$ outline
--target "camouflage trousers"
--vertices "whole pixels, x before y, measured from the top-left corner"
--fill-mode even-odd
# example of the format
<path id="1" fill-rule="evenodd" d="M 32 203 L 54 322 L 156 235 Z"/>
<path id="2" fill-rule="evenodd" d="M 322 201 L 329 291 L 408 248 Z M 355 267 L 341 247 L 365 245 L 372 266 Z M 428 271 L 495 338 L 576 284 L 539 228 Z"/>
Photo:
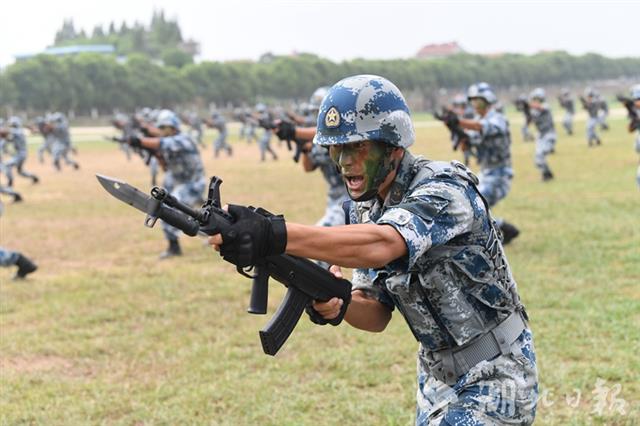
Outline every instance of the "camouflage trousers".
<path id="1" fill-rule="evenodd" d="M 261 161 L 265 161 L 266 152 L 269 152 L 272 156 L 274 160 L 277 159 L 277 155 L 270 145 L 271 138 L 272 132 L 269 130 L 265 130 L 258 143 L 260 151 Z"/>
<path id="2" fill-rule="evenodd" d="M 232 154 L 232 149 L 230 145 L 226 142 L 227 136 L 227 132 L 225 131 L 219 133 L 218 137 L 215 139 L 213 143 L 214 157 L 218 157 L 220 151 L 225 150 L 229 156 Z"/>
<path id="3" fill-rule="evenodd" d="M 0 266 L 6 267 L 14 265 L 17 261 L 19 256 L 18 252 L 11 251 L 6 249 L 2 247 L 0 247 Z"/>
<path id="4" fill-rule="evenodd" d="M 206 178 L 203 176 L 193 181 L 185 182 L 177 181 L 169 171 L 165 176 L 163 184 L 164 188 L 168 191 L 181 202 L 191 206 L 195 206 L 203 203 L 203 195 L 206 185 Z M 180 230 L 162 221 L 162 227 L 166 240 L 177 240 L 181 232 Z"/>
<path id="5" fill-rule="evenodd" d="M 554 151 L 556 142 L 556 136 L 555 132 L 550 132 L 539 136 L 536 141 L 535 158 L 535 165 L 541 172 L 550 171 L 546 157 Z"/>
<path id="6" fill-rule="evenodd" d="M 495 205 L 509 193 L 511 186 L 511 181 L 514 175 L 512 167 L 499 167 L 491 169 L 486 169 L 482 170 L 478 177 L 479 179 L 478 190 L 486 199 L 491 208 Z"/>
<path id="7" fill-rule="evenodd" d="M 69 158 L 69 153 L 71 149 L 70 145 L 64 142 L 56 141 L 52 146 L 52 154 L 54 158 L 54 165 L 59 171 L 60 167 L 60 161 L 61 159 L 65 161 L 65 164 L 70 165 L 77 167 L 78 164 L 73 159 Z"/>
<path id="8" fill-rule="evenodd" d="M 35 175 L 26 171 L 23 169 L 27 156 L 27 151 L 17 153 L 8 161 L 4 165 L 4 172 L 9 182 L 13 182 L 13 169 L 15 168 L 19 175 L 27 178 L 34 179 Z"/>
<path id="9" fill-rule="evenodd" d="M 48 136 L 46 136 L 42 144 L 38 149 L 37 154 L 40 163 L 44 163 L 44 153 L 47 152 L 52 155 L 52 148 L 54 141 L 52 137 Z"/>
<path id="10" fill-rule="evenodd" d="M 563 126 L 565 130 L 568 134 L 572 134 L 573 132 L 573 114 L 569 112 L 566 112 L 563 118 L 562 123 Z"/>
<path id="11" fill-rule="evenodd" d="M 588 145 L 591 146 L 595 143 L 599 142 L 599 137 L 597 133 L 596 128 L 598 124 L 598 118 L 590 118 L 592 117 L 588 118 L 587 123 L 586 133 Z"/>
<path id="12" fill-rule="evenodd" d="M 421 359 L 422 349 L 418 357 L 416 425 L 467 426 L 514 424 L 529 425 L 534 421 L 538 396 L 538 383 L 535 350 L 531 331 L 526 329 L 511 346 L 511 354 L 501 355 L 491 360 L 483 361 L 475 365 L 452 386 L 438 380 L 429 373 Z"/>

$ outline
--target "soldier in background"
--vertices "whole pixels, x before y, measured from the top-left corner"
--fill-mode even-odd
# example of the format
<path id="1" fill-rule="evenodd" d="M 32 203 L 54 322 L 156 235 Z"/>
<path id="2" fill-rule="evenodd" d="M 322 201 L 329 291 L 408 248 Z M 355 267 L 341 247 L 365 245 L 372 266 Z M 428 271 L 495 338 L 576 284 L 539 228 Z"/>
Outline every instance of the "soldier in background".
<path id="1" fill-rule="evenodd" d="M 555 151 L 555 145 L 557 140 L 552 113 L 546 99 L 545 89 L 537 88 L 530 93 L 530 104 L 532 120 L 538 132 L 536 141 L 535 160 L 535 165 L 542 172 L 542 181 L 547 181 L 553 179 L 553 175 L 548 164 L 546 157 Z"/>
<path id="2" fill-rule="evenodd" d="M 521 128 L 521 132 L 523 141 L 528 142 L 534 141 L 534 138 L 529 129 L 529 125 L 531 122 L 531 116 L 526 94 L 520 94 L 514 103 L 517 111 L 523 112 L 524 122 Z"/>
<path id="3" fill-rule="evenodd" d="M 199 151 L 194 141 L 186 134 L 181 132 L 179 118 L 172 110 L 161 110 L 157 116 L 156 126 L 159 136 L 155 137 L 132 137 L 127 141 L 134 147 L 143 147 L 153 150 L 163 158 L 166 169 L 162 186 L 181 202 L 192 206 L 201 205 L 204 201 L 202 197 L 206 184 L 204 170 Z M 160 256 L 160 260 L 181 255 L 182 251 L 178 241 L 180 230 L 163 222 L 163 230 L 168 243 L 168 247 Z"/>
<path id="4" fill-rule="evenodd" d="M 562 124 L 568 136 L 573 134 L 573 119 L 575 112 L 575 104 L 569 90 L 563 87 L 561 94 L 558 98 L 560 105 L 565 111 Z"/>
<path id="5" fill-rule="evenodd" d="M 609 127 L 606 120 L 607 120 L 609 113 L 609 109 L 608 104 L 604 96 L 598 93 L 596 102 L 598 103 L 598 124 L 602 131 L 608 131 Z"/>
<path id="6" fill-rule="evenodd" d="M 583 108 L 587 111 L 588 115 L 586 126 L 586 133 L 588 145 L 590 147 L 597 145 L 601 145 L 601 140 L 597 132 L 597 126 L 599 122 L 598 115 L 600 107 L 597 97 L 598 96 L 596 91 L 590 87 L 584 89 L 584 95 L 580 98 Z"/>
<path id="7" fill-rule="evenodd" d="M 8 121 L 8 128 L 4 130 L 0 129 L 0 133 L 4 133 L 6 144 L 13 146 L 13 155 L 3 166 L 8 180 L 7 185 L 13 187 L 13 169 L 15 168 L 18 174 L 23 177 L 31 179 L 34 184 L 39 182 L 39 178 L 34 174 L 27 172 L 24 168 L 28 153 L 26 138 L 22 126 L 22 122 L 19 117 L 13 116 Z"/>
<path id="8" fill-rule="evenodd" d="M 217 130 L 218 132 L 218 136 L 213 142 L 213 150 L 214 158 L 218 158 L 220 151 L 225 150 L 228 156 L 232 156 L 233 151 L 231 146 L 227 141 L 227 135 L 228 135 L 225 118 L 218 111 L 214 111 L 212 115 L 210 120 L 205 120 L 205 122 L 208 126 Z"/>
<path id="9" fill-rule="evenodd" d="M 460 118 L 465 119 L 473 119 L 475 114 L 472 106 L 468 102 L 466 96 L 459 94 L 454 97 L 452 104 L 452 109 L 455 114 Z M 470 163 L 470 160 L 473 155 L 470 143 L 469 146 L 462 149 L 464 161 L 464 163 L 467 167 Z M 466 132 L 470 139 L 479 137 L 479 133 L 468 129 Z M 452 140 L 452 144 L 455 144 L 457 141 Z"/>
<path id="10" fill-rule="evenodd" d="M 258 145 L 260 150 L 260 161 L 263 162 L 265 161 L 266 153 L 269 152 L 272 156 L 273 161 L 278 159 L 277 155 L 271 147 L 270 143 L 272 134 L 273 134 L 273 129 L 263 126 L 263 131 L 262 135 L 258 141 Z M 256 114 L 254 118 L 259 122 L 268 123 L 273 122 L 272 117 L 267 108 L 265 104 L 260 103 L 255 106 Z"/>
<path id="11" fill-rule="evenodd" d="M 19 252 L 0 247 L 0 266 L 5 267 L 10 267 L 14 265 L 19 268 L 13 278 L 15 280 L 20 280 L 25 278 L 29 274 L 37 270 L 37 265 L 33 263 L 33 261 Z M 0 216 L 2 215 L 4 206 L 1 200 L 0 203 Z M 0 193 L 6 193 L 5 188 L 0 186 Z M 10 193 L 14 191 L 9 191 Z"/>
<path id="12" fill-rule="evenodd" d="M 510 151 L 511 139 L 509 124 L 505 116 L 494 109 L 493 105 L 497 103 L 497 98 L 490 86 L 483 82 L 470 86 L 466 96 L 476 112 L 474 119 L 460 119 L 459 122 L 461 127 L 467 130 L 478 132 L 478 137 L 470 138 L 470 142 L 474 148 L 480 170 L 478 189 L 487 201 L 490 207 L 494 206 L 508 194 L 511 188 L 511 182 L 514 176 Z M 496 221 L 502 233 L 504 244 L 508 244 L 513 239 L 519 235 L 519 229 L 512 224 L 497 218 Z"/>
<path id="13" fill-rule="evenodd" d="M 51 115 L 50 127 L 52 127 L 53 139 L 52 151 L 54 158 L 54 166 L 57 170 L 61 170 L 60 161 L 64 160 L 65 164 L 70 165 L 76 170 L 79 170 L 79 165 L 76 161 L 69 157 L 69 155 L 72 150 L 72 143 L 71 141 L 68 122 L 65 117 L 61 112 L 57 112 Z"/>
<path id="14" fill-rule="evenodd" d="M 631 133 L 635 131 L 637 132 L 635 142 L 635 150 L 640 156 L 640 83 L 630 88 L 630 99 L 624 99 L 620 97 L 618 99 L 622 101 L 627 109 L 629 121 L 628 130 Z M 640 159 L 636 175 L 636 180 L 639 187 L 640 187 Z"/>

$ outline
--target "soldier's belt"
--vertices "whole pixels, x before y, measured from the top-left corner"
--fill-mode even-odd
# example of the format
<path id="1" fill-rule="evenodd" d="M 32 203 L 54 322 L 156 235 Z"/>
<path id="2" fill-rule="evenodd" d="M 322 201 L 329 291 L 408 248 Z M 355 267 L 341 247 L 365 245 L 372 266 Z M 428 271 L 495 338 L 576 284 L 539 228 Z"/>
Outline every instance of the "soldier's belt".
<path id="1" fill-rule="evenodd" d="M 435 378 L 452 386 L 457 380 L 479 362 L 492 359 L 500 355 L 506 355 L 511 353 L 511 345 L 522 333 L 527 327 L 520 311 L 514 311 L 502 322 L 467 344 L 456 348 L 429 352 L 429 356 L 432 360 L 427 367 Z"/>

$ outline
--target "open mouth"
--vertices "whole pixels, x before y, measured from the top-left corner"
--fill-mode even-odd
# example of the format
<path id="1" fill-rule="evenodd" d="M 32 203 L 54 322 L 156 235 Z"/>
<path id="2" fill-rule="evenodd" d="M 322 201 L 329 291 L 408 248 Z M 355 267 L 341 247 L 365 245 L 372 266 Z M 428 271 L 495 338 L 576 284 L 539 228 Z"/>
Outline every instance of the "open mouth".
<path id="1" fill-rule="evenodd" d="M 353 175 L 349 176 L 344 176 L 344 179 L 348 189 L 351 191 L 357 191 L 362 189 L 364 185 L 365 180 L 363 175 Z"/>

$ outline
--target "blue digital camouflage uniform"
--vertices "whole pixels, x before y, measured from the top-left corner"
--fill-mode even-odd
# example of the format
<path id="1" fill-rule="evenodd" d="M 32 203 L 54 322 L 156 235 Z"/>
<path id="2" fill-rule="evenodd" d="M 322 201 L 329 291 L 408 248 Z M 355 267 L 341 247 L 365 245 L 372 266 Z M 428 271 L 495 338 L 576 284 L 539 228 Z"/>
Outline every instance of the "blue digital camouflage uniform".
<path id="1" fill-rule="evenodd" d="M 185 134 L 179 133 L 175 135 L 161 138 L 159 150 L 165 161 L 167 168 L 164 175 L 163 186 L 180 201 L 189 205 L 195 205 L 203 202 L 203 194 L 206 184 L 203 165 L 196 144 Z M 180 230 L 162 222 L 163 230 L 168 240 L 177 240 Z"/>
<path id="2" fill-rule="evenodd" d="M 68 156 L 71 149 L 71 142 L 68 122 L 62 116 L 58 116 L 58 118 L 54 121 L 52 134 L 53 136 L 52 152 L 54 159 L 54 165 L 56 169 L 61 170 L 60 161 L 64 160 L 67 165 L 70 165 L 77 169 L 79 167 L 77 163 Z"/>
<path id="3" fill-rule="evenodd" d="M 7 178 L 9 182 L 9 186 L 12 186 L 13 178 L 13 169 L 15 168 L 19 175 L 31 179 L 35 182 L 39 181 L 35 175 L 24 170 L 24 164 L 27 158 L 27 144 L 24 131 L 21 127 L 11 127 L 8 139 L 8 143 L 13 145 L 13 155 L 4 165 Z"/>
<path id="4" fill-rule="evenodd" d="M 598 111 L 597 115 L 598 119 L 598 124 L 602 130 L 608 130 L 609 128 L 607 121 L 608 116 L 609 112 L 608 104 L 606 100 L 603 96 L 600 95 L 597 97 Z"/>
<path id="5" fill-rule="evenodd" d="M 562 124 L 567 134 L 571 135 L 573 132 L 573 117 L 575 113 L 575 107 L 574 100 L 565 94 L 561 98 L 560 106 L 566 111 L 563 117 Z"/>
<path id="6" fill-rule="evenodd" d="M 490 108 L 484 117 L 476 115 L 475 119 L 481 123 L 482 129 L 478 137 L 470 138 L 480 169 L 479 183 L 478 188 L 491 207 L 507 195 L 511 187 L 511 181 L 514 175 L 511 163 L 511 154 L 510 150 L 511 140 L 509 128 L 509 124 L 504 115 Z"/>
<path id="7" fill-rule="evenodd" d="M 353 275 L 354 289 L 362 290 L 391 309 L 398 308 L 419 343 L 418 360 L 417 425 L 467 425 L 504 423 L 515 424 L 531 424 L 534 418 L 538 391 L 536 363 L 531 331 L 524 319 L 525 315 L 510 268 L 486 207 L 473 182 L 474 176 L 460 163 L 433 162 L 414 157 L 407 151 L 385 202 L 378 199 L 350 204 L 349 223 L 371 223 L 392 225 L 404 239 L 409 254 L 380 269 L 356 269 Z M 465 359 L 449 352 L 492 335 L 491 329 L 508 320 L 520 324 L 495 356 L 464 367 Z"/>
<path id="8" fill-rule="evenodd" d="M 588 117 L 586 127 L 586 134 L 587 138 L 588 146 L 593 146 L 593 144 L 601 144 L 600 139 L 597 133 L 597 126 L 599 122 L 598 116 L 599 106 L 596 101 L 592 101 L 587 104 L 587 108 Z"/>
<path id="9" fill-rule="evenodd" d="M 15 265 L 17 261 L 19 256 L 18 252 L 13 251 L 0 247 L 0 266 L 7 267 Z"/>
<path id="10" fill-rule="evenodd" d="M 538 132 L 538 135 L 536 140 L 535 161 L 535 166 L 543 173 L 549 173 L 550 169 L 546 158 L 549 154 L 554 152 L 557 138 L 552 114 L 548 104 L 544 103 L 541 109 L 531 108 L 531 112 L 532 120 Z"/>
<path id="11" fill-rule="evenodd" d="M 202 138 L 203 133 L 202 124 L 202 119 L 197 115 L 199 114 L 195 113 L 190 114 L 189 117 L 190 133 L 190 137 L 199 145 L 203 145 Z"/>
<path id="12" fill-rule="evenodd" d="M 213 145 L 214 157 L 218 157 L 220 151 L 225 150 L 228 155 L 232 155 L 232 149 L 230 145 L 226 142 L 227 136 L 227 132 L 226 121 L 222 115 L 218 114 L 214 114 L 212 117 L 212 127 L 219 131 L 218 137 L 214 140 Z"/>
<path id="13" fill-rule="evenodd" d="M 260 150 L 260 158 L 262 162 L 265 162 L 266 152 L 269 152 L 274 160 L 277 160 L 277 155 L 271 147 L 270 143 L 273 131 L 270 129 L 263 128 L 263 133 L 258 141 L 258 145 Z M 260 115 L 260 120 L 271 121 L 271 115 L 267 112 L 265 112 Z"/>

